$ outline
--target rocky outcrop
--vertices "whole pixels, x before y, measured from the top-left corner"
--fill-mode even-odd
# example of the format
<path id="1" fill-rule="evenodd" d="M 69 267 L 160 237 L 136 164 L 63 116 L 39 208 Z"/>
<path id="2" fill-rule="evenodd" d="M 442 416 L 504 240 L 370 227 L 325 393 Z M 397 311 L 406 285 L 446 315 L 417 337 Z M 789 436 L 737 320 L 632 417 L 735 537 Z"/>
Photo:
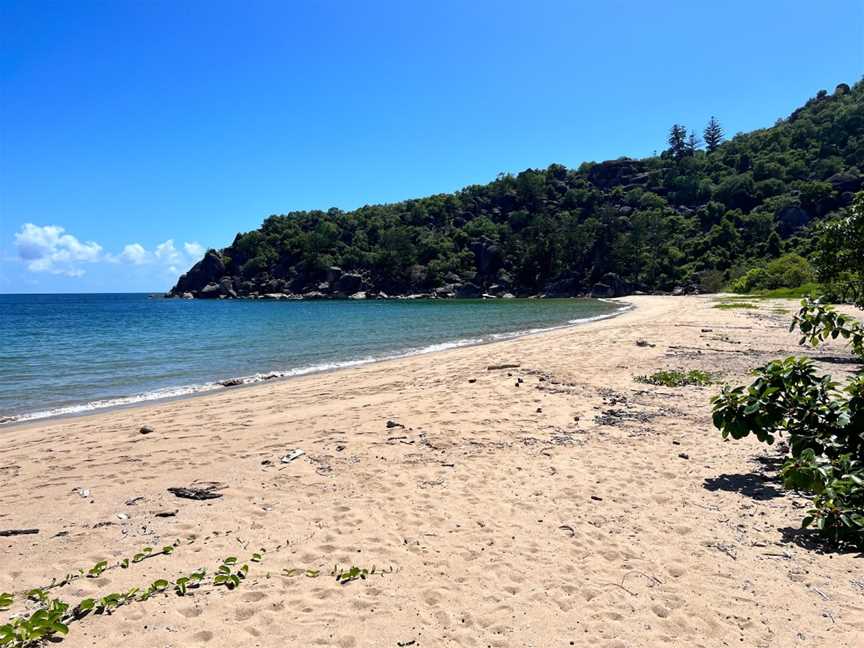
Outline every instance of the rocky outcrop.
<path id="1" fill-rule="evenodd" d="M 595 283 L 589 295 L 594 298 L 612 298 L 625 296 L 632 293 L 633 289 L 630 284 L 614 273 L 608 273 L 602 277 L 600 282 Z"/>
<path id="2" fill-rule="evenodd" d="M 544 296 L 553 298 L 560 297 L 569 297 L 578 295 L 584 293 L 580 277 L 575 273 L 571 272 L 560 275 L 545 285 L 543 291 Z"/>
<path id="3" fill-rule="evenodd" d="M 611 160 L 595 164 L 588 170 L 588 178 L 591 183 L 603 189 L 607 189 L 619 185 L 632 185 L 647 181 L 650 175 L 645 173 L 645 164 L 641 161 L 625 157 L 615 160 Z"/>
<path id="4" fill-rule="evenodd" d="M 225 274 L 226 269 L 224 259 L 221 253 L 210 249 L 205 255 L 202 260 L 197 263 L 186 273 L 179 278 L 177 284 L 170 292 L 171 296 L 181 296 L 185 293 L 190 293 L 194 295 L 202 291 L 211 284 L 218 284 Z M 212 293 L 212 289 L 208 292 L 208 296 Z"/>

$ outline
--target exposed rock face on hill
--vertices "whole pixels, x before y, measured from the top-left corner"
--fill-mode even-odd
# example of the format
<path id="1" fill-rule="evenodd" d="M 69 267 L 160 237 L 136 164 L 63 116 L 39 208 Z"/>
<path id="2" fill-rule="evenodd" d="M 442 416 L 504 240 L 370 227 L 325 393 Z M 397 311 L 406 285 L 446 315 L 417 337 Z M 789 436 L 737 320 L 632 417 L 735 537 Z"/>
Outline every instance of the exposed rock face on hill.
<path id="1" fill-rule="evenodd" d="M 421 295 L 443 298 L 531 296 L 563 297 L 585 295 L 616 297 L 635 291 L 680 293 L 697 291 L 700 285 L 722 286 L 750 268 L 762 266 L 783 253 L 809 254 L 812 235 L 822 220 L 842 215 L 864 183 L 864 82 L 850 87 L 842 83 L 832 95 L 822 92 L 773 127 L 735 136 L 706 152 L 690 143 L 677 146 L 670 136 L 670 149 L 647 159 L 620 158 L 569 169 L 559 164 L 500 176 L 490 184 L 469 186 L 457 192 L 383 205 L 370 205 L 348 212 L 338 210 L 294 212 L 267 218 L 259 229 L 238 234 L 229 247 L 209 251 L 171 288 L 170 296 L 194 298 L 366 298 Z"/>

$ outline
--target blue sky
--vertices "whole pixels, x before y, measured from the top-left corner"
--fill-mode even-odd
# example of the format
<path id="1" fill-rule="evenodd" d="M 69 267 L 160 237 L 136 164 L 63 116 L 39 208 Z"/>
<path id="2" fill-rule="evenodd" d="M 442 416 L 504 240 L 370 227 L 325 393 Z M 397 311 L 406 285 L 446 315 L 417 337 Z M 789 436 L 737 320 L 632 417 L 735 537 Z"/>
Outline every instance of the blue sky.
<path id="1" fill-rule="evenodd" d="M 42 2 L 3 0 L 0 4 L 0 292 L 154 291 L 167 289 L 203 248 L 228 245 L 236 232 L 256 228 L 266 215 L 300 209 L 357 206 L 450 191 L 525 168 L 649 154 L 662 148 L 668 127 L 677 121 L 700 130 L 712 114 L 732 133 L 770 125 L 820 90 L 857 81 L 864 71 L 864 4 L 860 0 L 715 2 L 433 1 L 426 2 L 110 1 Z"/>

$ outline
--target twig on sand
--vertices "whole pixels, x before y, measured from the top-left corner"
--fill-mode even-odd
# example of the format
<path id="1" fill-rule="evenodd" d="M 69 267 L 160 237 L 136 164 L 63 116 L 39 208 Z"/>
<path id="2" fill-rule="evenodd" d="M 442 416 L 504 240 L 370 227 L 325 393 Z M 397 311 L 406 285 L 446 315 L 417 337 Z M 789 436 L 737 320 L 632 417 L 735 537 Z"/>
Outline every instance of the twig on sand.
<path id="1" fill-rule="evenodd" d="M 14 529 L 0 530 L 0 537 L 6 537 L 24 535 L 38 534 L 40 529 L 31 528 L 29 529 Z"/>
<path id="2" fill-rule="evenodd" d="M 633 570 L 626 573 L 622 578 L 621 582 L 623 584 L 627 577 L 633 575 L 640 575 L 648 579 L 651 583 L 648 587 L 652 587 L 656 584 L 662 585 L 663 583 L 656 577 L 637 570 Z"/>

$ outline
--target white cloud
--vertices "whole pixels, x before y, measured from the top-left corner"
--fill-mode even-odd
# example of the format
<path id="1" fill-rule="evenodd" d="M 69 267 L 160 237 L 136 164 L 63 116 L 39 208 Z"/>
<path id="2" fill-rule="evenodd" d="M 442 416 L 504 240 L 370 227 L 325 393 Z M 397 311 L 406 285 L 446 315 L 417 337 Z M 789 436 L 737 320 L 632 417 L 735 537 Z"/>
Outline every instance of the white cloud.
<path id="1" fill-rule="evenodd" d="M 76 277 L 84 274 L 84 270 L 78 266 L 82 263 L 93 263 L 103 259 L 103 248 L 93 241 L 83 243 L 74 236 L 65 232 L 65 228 L 55 225 L 39 226 L 26 222 L 15 235 L 15 243 L 19 257 L 27 263 L 28 269 L 34 272 L 46 272 Z"/>
<path id="2" fill-rule="evenodd" d="M 127 244 L 120 255 L 119 260 L 136 265 L 140 265 L 148 262 L 150 256 L 147 250 L 139 243 L 134 243 L 130 244 Z"/>
<path id="3" fill-rule="evenodd" d="M 18 256 L 31 272 L 46 272 L 74 277 L 82 276 L 85 272 L 80 266 L 85 263 L 107 262 L 138 265 L 154 264 L 162 267 L 163 271 L 176 275 L 181 268 L 187 267 L 198 261 L 204 253 L 204 247 L 196 242 L 185 242 L 180 250 L 174 246 L 174 239 L 168 239 L 158 245 L 151 251 L 138 242 L 125 245 L 119 255 L 105 253 L 99 244 L 91 241 L 83 243 L 60 226 L 55 225 L 39 226 L 27 223 L 14 235 Z"/>
<path id="4" fill-rule="evenodd" d="M 180 262 L 182 259 L 180 252 L 175 248 L 173 239 L 169 239 L 164 242 L 156 246 L 154 253 L 155 258 L 159 261 L 169 265 Z"/>
<path id="5" fill-rule="evenodd" d="M 194 259 L 197 260 L 198 258 L 203 256 L 205 251 L 203 246 L 196 242 L 185 242 L 184 245 L 184 249 L 187 254 Z"/>

